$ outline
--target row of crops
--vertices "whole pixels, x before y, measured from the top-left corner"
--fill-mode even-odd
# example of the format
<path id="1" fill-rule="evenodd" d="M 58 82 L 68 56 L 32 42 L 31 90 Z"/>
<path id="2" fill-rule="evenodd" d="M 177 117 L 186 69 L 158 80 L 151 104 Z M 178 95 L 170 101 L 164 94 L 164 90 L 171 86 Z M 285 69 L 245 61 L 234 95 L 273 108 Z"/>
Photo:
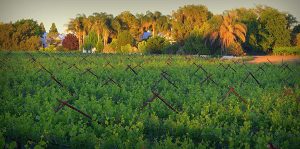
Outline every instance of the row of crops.
<path id="1" fill-rule="evenodd" d="M 138 148 L 265 148 L 269 147 L 284 148 L 298 148 L 300 144 L 300 114 L 299 65 L 285 62 L 274 64 L 270 62 L 261 64 L 249 64 L 242 59 L 232 60 L 223 60 L 215 58 L 206 58 L 195 56 L 147 55 L 125 55 L 62 53 L 22 52 L 0 52 L 0 59 L 1 68 L 0 91 L 0 146 L 7 148 Z"/>

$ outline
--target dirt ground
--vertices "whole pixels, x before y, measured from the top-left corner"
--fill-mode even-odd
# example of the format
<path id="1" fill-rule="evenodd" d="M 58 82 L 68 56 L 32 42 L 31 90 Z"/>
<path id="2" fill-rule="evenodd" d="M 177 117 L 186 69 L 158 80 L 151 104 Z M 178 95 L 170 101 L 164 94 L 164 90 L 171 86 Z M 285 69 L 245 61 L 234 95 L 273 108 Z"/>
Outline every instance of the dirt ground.
<path id="1" fill-rule="evenodd" d="M 300 56 L 254 56 L 254 59 L 248 62 L 251 63 L 262 63 L 269 62 L 269 61 L 273 63 L 281 63 L 283 60 L 283 62 L 287 62 L 300 63 Z"/>

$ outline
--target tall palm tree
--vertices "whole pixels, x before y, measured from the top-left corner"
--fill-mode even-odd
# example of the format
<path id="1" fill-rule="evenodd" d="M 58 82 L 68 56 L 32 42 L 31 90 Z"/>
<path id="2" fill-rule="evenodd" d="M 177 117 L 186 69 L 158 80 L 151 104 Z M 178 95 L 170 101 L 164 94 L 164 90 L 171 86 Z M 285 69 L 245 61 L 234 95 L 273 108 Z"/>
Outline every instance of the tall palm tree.
<path id="1" fill-rule="evenodd" d="M 67 30 L 75 33 L 75 34 L 79 40 L 79 46 L 80 48 L 83 43 L 84 29 L 84 21 L 83 21 L 86 16 L 83 14 L 79 14 L 75 17 L 77 18 L 72 18 L 67 25 L 68 27 L 68 29 Z"/>
<path id="2" fill-rule="evenodd" d="M 148 15 L 140 14 L 136 16 L 138 17 L 137 18 L 140 22 L 140 23 L 142 30 L 146 31 L 149 30 L 150 26 L 151 28 L 151 20 L 149 16 Z"/>
<path id="3" fill-rule="evenodd" d="M 145 31 L 148 31 L 151 25 L 151 23 L 150 18 L 146 15 L 142 14 L 138 14 L 136 15 L 138 22 L 139 20 L 140 29 L 139 29 L 142 35 Z"/>
<path id="4" fill-rule="evenodd" d="M 103 38 L 103 44 L 106 45 L 107 45 L 109 36 L 112 32 L 112 24 L 113 16 L 109 14 L 103 13 L 94 13 L 94 25 L 93 27 L 97 34 L 98 38 L 98 40 L 100 40 L 100 36 L 104 37 Z"/>
<path id="5" fill-rule="evenodd" d="M 208 34 L 207 39 L 213 44 L 217 42 L 221 47 L 221 55 L 227 49 L 231 45 L 239 43 L 239 41 L 245 42 L 246 38 L 247 27 L 242 23 L 236 22 L 235 15 L 233 14 L 229 14 L 222 17 L 222 23 L 218 29 L 212 31 Z"/>
<path id="6" fill-rule="evenodd" d="M 101 33 L 103 29 L 103 24 L 104 16 L 107 14 L 105 13 L 95 13 L 93 14 L 94 18 L 94 24 L 93 29 L 96 31 L 97 35 L 99 41 L 101 34 Z"/>
<path id="7" fill-rule="evenodd" d="M 118 35 L 122 30 L 122 21 L 120 19 L 115 17 L 112 21 L 112 26 L 113 30 L 115 30 Z"/>
<path id="8" fill-rule="evenodd" d="M 102 34 L 103 38 L 103 42 L 104 46 L 108 44 L 108 40 L 111 33 L 111 29 L 109 25 L 106 24 L 104 25 L 103 26 Z"/>
<path id="9" fill-rule="evenodd" d="M 147 11 L 146 13 L 146 17 L 147 16 L 149 20 L 147 20 L 151 23 L 152 31 L 153 36 L 156 36 L 157 24 L 157 22 L 162 16 L 161 12 L 157 11 L 156 11 L 153 13 L 149 11 Z"/>
<path id="10" fill-rule="evenodd" d="M 89 16 L 88 18 L 84 17 L 83 20 L 84 29 L 83 36 L 83 42 L 85 37 L 87 35 L 88 35 L 91 30 L 92 30 L 95 18 L 94 20 L 94 16 Z"/>
<path id="11" fill-rule="evenodd" d="M 157 33 L 161 33 L 166 37 L 170 37 L 171 35 L 171 29 L 170 16 L 163 16 L 159 17 L 156 23 Z"/>

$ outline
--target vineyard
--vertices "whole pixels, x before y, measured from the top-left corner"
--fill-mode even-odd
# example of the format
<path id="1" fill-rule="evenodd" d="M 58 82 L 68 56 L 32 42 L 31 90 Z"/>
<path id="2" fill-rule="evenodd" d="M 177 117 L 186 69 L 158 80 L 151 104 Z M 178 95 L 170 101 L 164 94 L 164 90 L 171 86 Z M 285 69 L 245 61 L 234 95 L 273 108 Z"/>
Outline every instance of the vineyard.
<path id="1" fill-rule="evenodd" d="M 0 142 L 1 148 L 135 148 L 269 148 L 299 148 L 300 144 L 300 65 L 282 62 L 277 65 L 271 62 L 259 64 L 248 64 L 244 59 L 226 60 L 196 56 L 158 55 L 120 55 L 98 54 L 60 53 L 28 52 L 0 52 L 1 69 L 0 90 Z"/>

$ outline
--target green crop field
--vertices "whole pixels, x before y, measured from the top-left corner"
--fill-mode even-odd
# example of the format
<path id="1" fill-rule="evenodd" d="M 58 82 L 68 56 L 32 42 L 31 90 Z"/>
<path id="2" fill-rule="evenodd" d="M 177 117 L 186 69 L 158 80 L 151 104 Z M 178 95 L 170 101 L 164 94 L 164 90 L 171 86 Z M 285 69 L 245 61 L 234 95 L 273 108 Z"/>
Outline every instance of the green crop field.
<path id="1" fill-rule="evenodd" d="M 265 148 L 272 146 L 283 148 L 300 148 L 300 92 L 299 88 L 300 80 L 300 66 L 292 63 L 278 63 L 249 64 L 241 60 L 223 60 L 215 58 L 203 58 L 198 56 L 156 55 L 115 55 L 67 53 L 15 52 L 0 52 L 1 67 L 0 92 L 0 146 L 6 145 L 10 148 L 21 146 L 29 148 L 172 148 Z"/>

